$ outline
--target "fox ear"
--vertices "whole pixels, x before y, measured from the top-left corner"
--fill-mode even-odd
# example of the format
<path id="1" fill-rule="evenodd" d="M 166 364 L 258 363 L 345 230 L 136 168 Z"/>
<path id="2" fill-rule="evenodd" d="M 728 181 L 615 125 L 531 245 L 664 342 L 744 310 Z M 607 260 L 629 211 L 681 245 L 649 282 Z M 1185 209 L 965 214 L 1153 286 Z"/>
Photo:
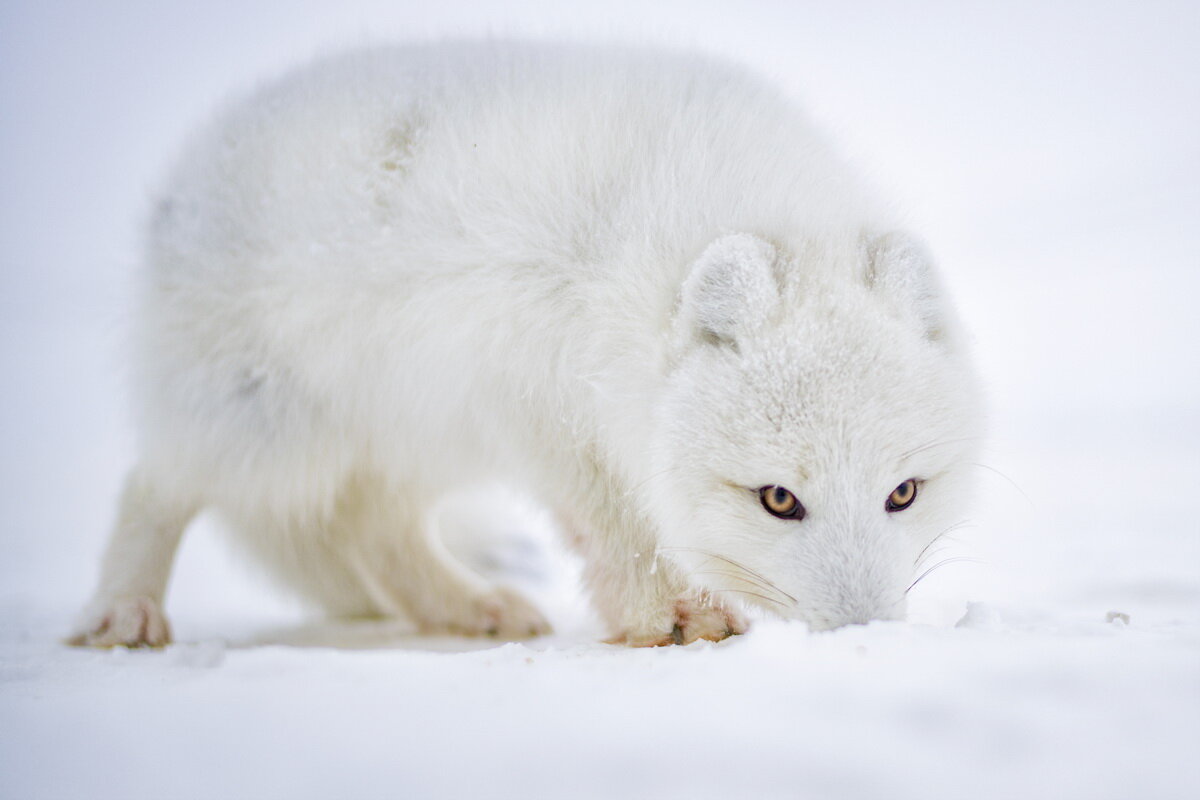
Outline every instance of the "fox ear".
<path id="1" fill-rule="evenodd" d="M 892 232 L 877 237 L 869 242 L 866 277 L 867 286 L 893 297 L 904 314 L 912 316 L 923 331 L 926 339 L 933 342 L 940 342 L 953 337 L 956 324 L 926 248 L 919 240 L 903 232 Z"/>
<path id="2" fill-rule="evenodd" d="M 779 301 L 779 292 L 775 274 L 776 248 L 769 243 L 749 234 L 735 234 L 722 237 L 712 242 L 695 262 L 682 287 L 680 307 L 677 319 L 677 340 L 706 342 L 712 344 L 736 347 L 739 341 L 770 315 Z"/>

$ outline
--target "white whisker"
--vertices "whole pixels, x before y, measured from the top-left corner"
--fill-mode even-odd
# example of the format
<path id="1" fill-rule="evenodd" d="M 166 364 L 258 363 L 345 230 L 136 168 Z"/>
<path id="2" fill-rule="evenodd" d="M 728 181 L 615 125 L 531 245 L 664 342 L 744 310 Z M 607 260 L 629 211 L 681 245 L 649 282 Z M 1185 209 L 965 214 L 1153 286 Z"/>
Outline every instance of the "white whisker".
<path id="1" fill-rule="evenodd" d="M 778 593 L 789 600 L 794 604 L 797 602 L 796 598 L 781 589 L 763 575 L 723 555 L 699 548 L 677 547 L 660 547 L 657 551 L 662 552 L 678 551 L 683 552 L 693 552 L 722 561 L 758 579 L 767 588 Z"/>

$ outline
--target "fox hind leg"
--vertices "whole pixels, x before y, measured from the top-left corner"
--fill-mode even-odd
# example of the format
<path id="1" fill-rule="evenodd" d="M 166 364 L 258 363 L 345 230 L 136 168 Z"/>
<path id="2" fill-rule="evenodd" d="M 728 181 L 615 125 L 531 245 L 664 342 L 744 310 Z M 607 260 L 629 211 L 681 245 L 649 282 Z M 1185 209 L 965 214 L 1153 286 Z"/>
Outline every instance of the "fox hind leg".
<path id="1" fill-rule="evenodd" d="M 127 477 L 119 503 L 118 516 L 108 543 L 97 588 L 68 642 L 74 645 L 105 647 L 118 646 L 163 646 L 171 641 L 170 627 L 161 606 L 176 552 L 184 530 L 199 508 L 196 502 L 179 498 L 159 486 L 144 467 L 135 467 Z"/>
<path id="2" fill-rule="evenodd" d="M 383 613 L 403 614 L 411 618 L 423 632 L 495 636 L 501 638 L 522 638 L 548 633 L 551 628 L 540 612 L 516 591 L 490 583 L 457 561 L 445 548 L 436 534 L 436 523 L 417 492 L 389 491 L 375 485 L 351 493 L 338 524 L 354 528 L 348 532 L 346 559 L 358 575 L 364 589 Z"/>

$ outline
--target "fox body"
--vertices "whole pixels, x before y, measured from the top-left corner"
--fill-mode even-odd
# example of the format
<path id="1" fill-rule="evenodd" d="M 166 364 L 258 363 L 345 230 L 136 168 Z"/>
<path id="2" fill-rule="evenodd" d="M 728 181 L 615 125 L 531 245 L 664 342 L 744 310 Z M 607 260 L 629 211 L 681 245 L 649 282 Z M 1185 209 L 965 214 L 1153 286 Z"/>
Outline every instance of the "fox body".
<path id="1" fill-rule="evenodd" d="M 903 615 L 905 594 L 921 551 L 961 516 L 977 423 L 975 380 L 953 315 L 925 252 L 863 188 L 787 97 L 738 68 L 690 54 L 504 43 L 465 43 L 371 49 L 319 61 L 228 106 L 188 144 L 153 211 L 135 321 L 134 386 L 140 458 L 129 475 L 98 588 L 76 638 L 90 644 L 162 644 L 170 635 L 161 604 L 176 546 L 190 518 L 204 507 L 217 510 L 246 549 L 292 589 L 336 614 L 405 615 L 427 630 L 517 637 L 545 631 L 544 617 L 517 593 L 485 581 L 453 560 L 439 542 L 434 506 L 446 492 L 502 481 L 550 509 L 584 558 L 588 588 L 616 640 L 647 645 L 720 637 L 743 630 L 743 602 L 823 628 Z"/>

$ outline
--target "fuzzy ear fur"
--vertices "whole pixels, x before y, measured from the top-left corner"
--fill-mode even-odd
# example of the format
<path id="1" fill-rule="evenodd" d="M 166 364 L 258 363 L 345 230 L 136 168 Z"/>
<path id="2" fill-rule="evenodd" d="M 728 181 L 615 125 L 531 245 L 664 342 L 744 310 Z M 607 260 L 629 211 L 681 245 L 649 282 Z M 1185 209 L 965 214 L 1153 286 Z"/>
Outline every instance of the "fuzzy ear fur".
<path id="1" fill-rule="evenodd" d="M 931 259 L 922 242 L 903 232 L 892 232 L 877 237 L 868 244 L 868 261 L 866 279 L 868 286 L 893 296 L 905 311 L 914 315 L 923 328 L 927 339 L 937 343 L 947 338 L 953 323 L 943 295 L 942 288 L 934 273 Z"/>
<path id="2" fill-rule="evenodd" d="M 702 341 L 736 347 L 740 338 L 769 316 L 779 301 L 779 292 L 774 271 L 777 250 L 769 243 L 749 234 L 732 234 L 720 238 L 711 243 L 693 265 L 682 287 L 680 308 L 677 323 L 677 337 L 683 341 Z"/>

